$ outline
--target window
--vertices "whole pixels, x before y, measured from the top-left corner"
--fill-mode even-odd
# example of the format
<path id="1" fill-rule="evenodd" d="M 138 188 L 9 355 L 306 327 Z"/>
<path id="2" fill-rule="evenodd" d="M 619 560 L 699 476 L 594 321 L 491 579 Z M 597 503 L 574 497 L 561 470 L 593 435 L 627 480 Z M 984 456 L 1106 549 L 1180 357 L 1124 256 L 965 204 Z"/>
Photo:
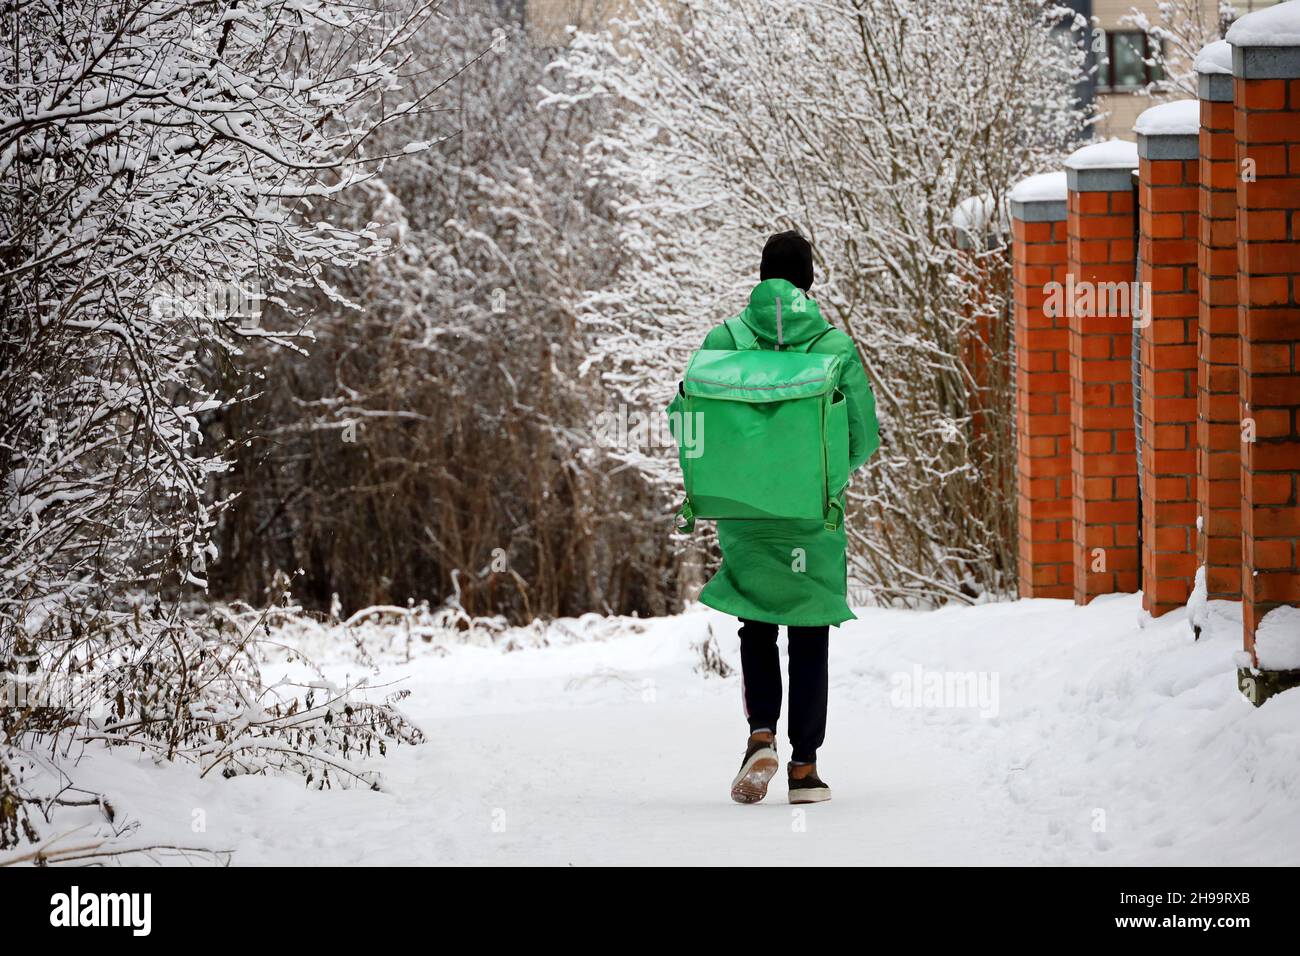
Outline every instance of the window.
<path id="1" fill-rule="evenodd" d="M 1146 61 L 1160 51 L 1142 31 L 1105 31 L 1099 39 L 1105 41 L 1096 44 L 1098 65 L 1097 76 L 1097 85 L 1100 90 L 1135 90 L 1160 81 L 1165 77 L 1159 65 L 1148 66 Z"/>

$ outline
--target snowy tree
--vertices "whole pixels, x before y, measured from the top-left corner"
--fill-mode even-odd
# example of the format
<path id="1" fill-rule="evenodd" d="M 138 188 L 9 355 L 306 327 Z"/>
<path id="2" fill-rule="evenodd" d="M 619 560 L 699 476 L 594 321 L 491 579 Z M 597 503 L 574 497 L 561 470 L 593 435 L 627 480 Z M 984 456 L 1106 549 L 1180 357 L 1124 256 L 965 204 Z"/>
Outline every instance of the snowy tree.
<path id="1" fill-rule="evenodd" d="M 406 73 L 406 41 L 434 14 L 432 4 L 412 4 L 396 11 L 325 0 L 196 4 L 171 0 L 80 0 L 58 3 L 7 3 L 0 69 L 0 447 L 0 664 L 8 675 L 24 674 L 39 705 L 3 709 L 5 742 L 33 733 L 59 733 L 107 699 L 110 714 L 94 725 L 107 740 L 143 739 L 165 756 L 202 751 L 207 767 L 254 769 L 267 761 L 246 758 L 244 730 L 291 763 L 295 744 L 284 743 L 342 698 L 322 691 L 311 706 L 283 701 L 259 683 L 251 633 L 220 640 L 185 619 L 172 599 L 206 582 L 216 506 L 208 491 L 229 450 L 201 442 L 205 418 L 246 396 L 220 390 L 221 370 L 252 341 L 298 350 L 306 339 L 301 320 L 284 307 L 308 285 L 334 299 L 323 270 L 358 265 L 384 250 L 383 240 L 364 226 L 344 229 L 329 220 L 336 199 L 372 179 L 383 161 L 425 148 L 421 142 L 380 154 L 369 142 L 390 123 L 424 110 L 437 84 Z M 378 724 L 348 719 L 321 737 L 344 748 L 368 739 Z M 204 747 L 235 725 L 242 731 L 211 750 Z"/>
<path id="2" fill-rule="evenodd" d="M 619 121 L 589 147 L 593 174 L 616 194 L 623 264 L 617 284 L 588 296 L 582 316 L 601 338 L 595 364 L 607 385 L 639 407 L 663 407 L 691 351 L 712 324 L 742 308 L 766 234 L 797 227 L 814 243 L 818 279 L 813 290 L 824 315 L 855 338 L 876 392 L 884 446 L 868 475 L 850 490 L 857 519 L 850 523 L 852 575 L 881 601 L 970 600 L 982 592 L 1006 590 L 1014 576 L 1014 509 L 1005 246 L 975 252 L 990 268 L 972 271 L 952 232 L 952 212 L 971 195 L 1000 210 L 1010 185 L 1060 157 L 1084 122 L 1071 97 L 1084 58 L 1067 12 L 1027 0 L 953 3 L 948 0 L 864 0 L 798 6 L 766 0 L 705 0 L 672 5 L 651 0 L 609 32 L 579 35 L 554 67 L 547 105 L 568 110 L 593 99 L 611 104 Z M 640 456 L 632 463 L 658 478 L 666 499 L 680 480 L 670 456 Z M 982 328 L 997 338 L 971 349 Z M 972 278 L 981 271 L 992 275 L 992 289 Z M 984 355 L 992 367 L 979 370 L 974 355 Z"/>

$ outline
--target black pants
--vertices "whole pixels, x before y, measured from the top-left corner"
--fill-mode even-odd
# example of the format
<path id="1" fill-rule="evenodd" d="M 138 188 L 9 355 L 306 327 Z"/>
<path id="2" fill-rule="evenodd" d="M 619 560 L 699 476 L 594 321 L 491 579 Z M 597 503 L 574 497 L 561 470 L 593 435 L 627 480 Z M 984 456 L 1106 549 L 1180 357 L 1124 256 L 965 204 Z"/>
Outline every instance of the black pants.
<path id="1" fill-rule="evenodd" d="M 815 763 L 817 751 L 824 741 L 827 711 L 828 667 L 828 626 L 815 627 L 788 627 L 788 640 L 790 695 L 788 729 L 793 761 L 801 763 Z M 760 729 L 776 731 L 782 698 L 782 683 L 777 643 L 778 625 L 741 619 L 740 635 L 744 707 L 751 732 Z"/>

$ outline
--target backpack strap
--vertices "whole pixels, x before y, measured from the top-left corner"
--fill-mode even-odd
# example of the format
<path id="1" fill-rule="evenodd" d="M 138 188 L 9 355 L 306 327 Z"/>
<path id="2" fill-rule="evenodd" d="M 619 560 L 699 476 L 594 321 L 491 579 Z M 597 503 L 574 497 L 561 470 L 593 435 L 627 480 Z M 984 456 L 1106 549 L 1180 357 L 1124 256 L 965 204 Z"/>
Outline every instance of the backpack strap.
<path id="1" fill-rule="evenodd" d="M 834 495 L 829 498 L 827 511 L 825 515 L 824 528 L 828 531 L 837 531 L 843 522 L 844 516 L 844 509 L 837 496 Z"/>
<path id="2" fill-rule="evenodd" d="M 732 337 L 737 350 L 751 350 L 758 347 L 757 337 L 743 321 L 741 317 L 737 315 L 728 319 L 724 323 Z"/>
<path id="3" fill-rule="evenodd" d="M 807 343 L 802 350 L 804 353 L 810 353 L 814 345 L 833 330 L 833 326 L 828 325 L 827 328 L 811 338 Z"/>

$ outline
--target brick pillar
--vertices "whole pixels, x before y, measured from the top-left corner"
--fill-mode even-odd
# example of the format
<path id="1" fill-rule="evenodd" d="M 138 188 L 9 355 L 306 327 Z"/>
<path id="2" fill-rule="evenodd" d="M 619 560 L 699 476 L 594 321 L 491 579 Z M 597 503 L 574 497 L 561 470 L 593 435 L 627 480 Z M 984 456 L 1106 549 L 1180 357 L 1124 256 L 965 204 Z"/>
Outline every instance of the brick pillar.
<path id="1" fill-rule="evenodd" d="M 1138 590 L 1138 491 L 1132 386 L 1132 317 L 1130 305 L 1118 301 L 1136 282 L 1134 252 L 1135 213 L 1131 171 L 1139 164 L 1135 144 L 1113 140 L 1079 148 L 1067 160 L 1067 289 L 1065 299 L 1069 319 L 1071 456 L 1074 554 L 1073 597 L 1081 605 L 1099 594 Z"/>
<path id="2" fill-rule="evenodd" d="M 1205 567 L 1207 598 L 1237 601 L 1241 600 L 1241 414 L 1238 379 L 1240 358 L 1237 307 L 1236 192 L 1235 138 L 1232 102 L 1231 47 L 1222 39 L 1206 47 L 1196 59 L 1200 108 L 1199 154 L 1200 172 L 1198 384 L 1197 449 L 1197 502 L 1201 525 L 1198 548 L 1199 562 Z"/>
<path id="3" fill-rule="evenodd" d="M 1262 638 L 1257 642 L 1256 628 L 1267 613 L 1282 605 L 1300 605 L 1300 556 L 1296 555 L 1300 521 L 1297 481 L 1300 476 L 1300 432 L 1296 431 L 1300 402 L 1300 46 L 1254 46 L 1296 33 L 1300 26 L 1300 6 L 1289 2 L 1242 17 L 1226 37 L 1233 46 L 1234 118 L 1238 180 L 1236 184 L 1237 212 L 1238 315 L 1242 354 L 1240 389 L 1247 439 L 1242 444 L 1243 611 L 1245 648 L 1265 671 L 1283 666 L 1270 656 Z"/>
<path id="4" fill-rule="evenodd" d="M 1073 545 L 1071 497 L 1069 337 L 1068 317 L 1059 309 L 1044 310 L 1048 287 L 1054 282 L 1063 288 L 1066 281 L 1066 173 L 1057 171 L 1028 178 L 1010 192 L 1012 235 L 1015 346 L 1019 596 L 1068 598 L 1073 596 Z"/>
<path id="5" fill-rule="evenodd" d="M 1006 234 L 1009 230 L 1005 202 L 997 203 L 992 195 L 980 195 L 963 200 L 954 211 L 953 220 L 959 267 L 966 281 L 969 297 L 964 308 L 971 324 L 961 344 L 964 361 L 971 374 L 972 386 L 969 397 L 971 446 L 980 446 L 990 432 L 997 432 L 995 416 L 1005 422 L 1006 411 L 991 399 L 998 392 L 996 378 L 1006 374 L 1006 366 L 998 367 L 998 360 L 1007 354 L 1009 332 L 1003 294 L 1008 270 Z"/>
<path id="6" fill-rule="evenodd" d="M 1191 99 L 1161 104 L 1142 112 L 1135 125 L 1139 159 L 1139 270 L 1141 315 L 1137 320 L 1140 375 L 1140 485 L 1142 497 L 1142 584 L 1144 608 L 1155 617 L 1185 605 L 1190 594 L 1197 566 L 1196 484 L 1199 180 L 1199 102 Z"/>

